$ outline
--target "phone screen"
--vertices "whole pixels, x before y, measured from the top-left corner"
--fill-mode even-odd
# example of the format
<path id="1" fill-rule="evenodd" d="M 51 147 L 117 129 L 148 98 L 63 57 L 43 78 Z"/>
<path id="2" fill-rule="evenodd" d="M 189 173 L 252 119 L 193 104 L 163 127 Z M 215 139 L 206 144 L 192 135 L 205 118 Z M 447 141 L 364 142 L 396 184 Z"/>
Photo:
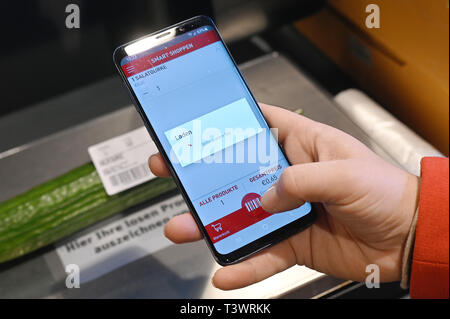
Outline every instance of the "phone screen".
<path id="1" fill-rule="evenodd" d="M 261 208 L 260 198 L 269 187 L 279 179 L 281 173 L 289 164 L 277 142 L 276 135 L 270 129 L 241 75 L 214 27 L 206 25 L 174 37 L 169 41 L 134 55 L 128 55 L 121 59 L 120 66 L 141 107 L 171 163 L 215 250 L 220 254 L 229 254 L 307 215 L 311 210 L 310 202 L 289 212 L 279 214 L 269 214 Z"/>

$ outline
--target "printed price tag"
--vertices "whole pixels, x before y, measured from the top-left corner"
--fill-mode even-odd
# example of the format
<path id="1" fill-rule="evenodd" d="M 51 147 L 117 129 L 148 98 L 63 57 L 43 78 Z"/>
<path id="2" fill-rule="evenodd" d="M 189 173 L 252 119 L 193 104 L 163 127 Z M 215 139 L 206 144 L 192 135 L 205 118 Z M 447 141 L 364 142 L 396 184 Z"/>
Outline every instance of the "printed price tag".
<path id="1" fill-rule="evenodd" d="M 148 160 L 149 156 L 157 152 L 156 146 L 150 137 L 145 127 L 141 127 L 130 132 L 91 146 L 87 149 L 101 179 L 107 194 L 112 195 L 133 187 L 155 178 L 148 166 Z"/>

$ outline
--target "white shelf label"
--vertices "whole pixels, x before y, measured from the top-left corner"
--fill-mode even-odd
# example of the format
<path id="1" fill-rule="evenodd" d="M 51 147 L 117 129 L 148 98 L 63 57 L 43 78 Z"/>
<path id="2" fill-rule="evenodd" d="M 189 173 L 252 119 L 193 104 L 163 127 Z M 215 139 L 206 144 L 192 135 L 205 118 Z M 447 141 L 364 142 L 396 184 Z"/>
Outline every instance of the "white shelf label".
<path id="1" fill-rule="evenodd" d="M 149 156 L 157 152 L 156 146 L 150 137 L 145 127 L 141 127 L 130 132 L 91 146 L 88 149 L 89 154 L 96 168 L 108 195 L 113 195 L 138 185 L 155 178 L 148 166 L 148 160 Z"/>

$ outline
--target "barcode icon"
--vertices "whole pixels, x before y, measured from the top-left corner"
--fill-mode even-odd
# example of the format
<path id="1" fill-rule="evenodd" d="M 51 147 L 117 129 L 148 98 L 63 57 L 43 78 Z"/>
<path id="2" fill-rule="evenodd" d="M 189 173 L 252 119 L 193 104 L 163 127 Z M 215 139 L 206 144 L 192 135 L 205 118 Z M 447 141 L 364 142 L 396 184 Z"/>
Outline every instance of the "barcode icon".
<path id="1" fill-rule="evenodd" d="M 127 170 L 119 173 L 115 175 L 110 176 L 110 181 L 113 186 L 116 186 L 120 184 L 126 185 L 143 178 L 149 175 L 150 173 L 149 169 L 147 164 L 142 164 Z"/>
<path id="2" fill-rule="evenodd" d="M 250 212 L 256 209 L 261 206 L 260 200 L 259 198 L 255 198 L 255 199 L 249 201 L 245 203 L 245 205 L 248 211 Z"/>

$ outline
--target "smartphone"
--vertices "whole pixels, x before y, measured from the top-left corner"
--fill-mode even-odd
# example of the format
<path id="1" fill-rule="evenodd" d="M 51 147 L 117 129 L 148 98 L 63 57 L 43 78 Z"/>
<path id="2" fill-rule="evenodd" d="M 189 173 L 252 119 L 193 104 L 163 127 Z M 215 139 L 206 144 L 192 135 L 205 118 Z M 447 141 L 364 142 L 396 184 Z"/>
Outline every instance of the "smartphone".
<path id="1" fill-rule="evenodd" d="M 314 222 L 315 214 L 309 202 L 291 211 L 278 214 L 270 214 L 261 208 L 260 198 L 266 190 L 277 181 L 283 171 L 290 164 L 276 138 L 276 134 L 269 127 L 257 103 L 212 20 L 205 16 L 197 16 L 118 47 L 113 53 L 113 60 L 151 137 L 155 142 L 203 235 L 216 261 L 222 265 L 235 263 L 304 229 Z"/>

